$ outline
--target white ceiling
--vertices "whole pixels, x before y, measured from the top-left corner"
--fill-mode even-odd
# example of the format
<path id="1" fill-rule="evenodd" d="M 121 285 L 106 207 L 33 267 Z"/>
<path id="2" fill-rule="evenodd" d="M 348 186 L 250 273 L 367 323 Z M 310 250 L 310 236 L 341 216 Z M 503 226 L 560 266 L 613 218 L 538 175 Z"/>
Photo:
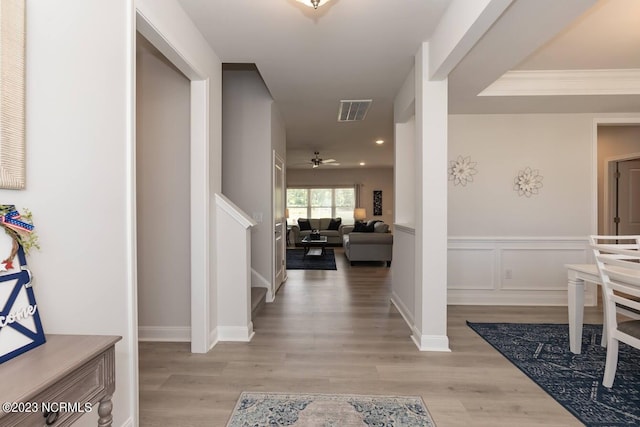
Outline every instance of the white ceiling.
<path id="1" fill-rule="evenodd" d="M 300 167 L 319 150 L 322 158 L 335 158 L 345 167 L 358 167 L 359 162 L 366 161 L 366 167 L 393 165 L 393 100 L 413 64 L 413 58 L 422 41 L 428 40 L 451 0 L 334 0 L 315 11 L 292 0 L 179 0 L 224 63 L 255 63 L 283 115 L 286 124 L 288 167 Z M 515 0 L 502 16 L 449 76 L 450 113 L 529 112 L 640 111 L 640 96 L 543 96 L 477 97 L 479 93 L 509 70 L 538 70 L 640 68 L 640 0 Z M 338 106 L 341 99 L 374 99 L 365 121 L 353 123 L 337 123 Z M 373 142 L 382 138 L 387 142 L 380 147 Z"/>

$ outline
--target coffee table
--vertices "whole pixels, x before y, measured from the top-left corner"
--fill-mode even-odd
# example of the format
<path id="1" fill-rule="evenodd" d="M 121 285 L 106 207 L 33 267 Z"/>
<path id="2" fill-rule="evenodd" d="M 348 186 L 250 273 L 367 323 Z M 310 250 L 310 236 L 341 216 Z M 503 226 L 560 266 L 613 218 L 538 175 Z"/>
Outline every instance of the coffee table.
<path id="1" fill-rule="evenodd" d="M 301 241 L 303 245 L 304 251 L 303 259 L 309 256 L 323 256 L 325 253 L 325 248 L 327 244 L 328 240 L 326 236 L 321 236 L 318 238 L 311 239 L 310 236 L 305 236 Z"/>

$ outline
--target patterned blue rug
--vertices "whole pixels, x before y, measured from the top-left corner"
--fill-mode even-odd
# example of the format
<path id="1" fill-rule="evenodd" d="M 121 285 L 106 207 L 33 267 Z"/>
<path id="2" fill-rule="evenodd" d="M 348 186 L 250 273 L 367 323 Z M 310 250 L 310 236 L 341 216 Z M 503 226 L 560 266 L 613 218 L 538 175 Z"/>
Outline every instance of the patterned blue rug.
<path id="1" fill-rule="evenodd" d="M 226 427 L 274 427 L 285 426 L 354 427 L 368 426 L 375 427 L 436 427 L 421 397 L 411 396 L 371 396 L 328 394 L 291 394 L 248 392 L 243 392 Z"/>
<path id="2" fill-rule="evenodd" d="M 304 249 L 287 249 L 286 254 L 286 266 L 287 270 L 337 270 L 335 258 L 334 250 L 330 248 L 325 248 L 325 252 L 324 255 L 318 256 L 310 256 L 304 257 Z"/>
<path id="3" fill-rule="evenodd" d="M 476 323 L 467 322 L 468 325 L 577 418 L 587 426 L 640 426 L 640 351 L 620 342 L 618 366 L 614 386 L 610 389 L 603 387 L 601 383 L 604 369 L 606 350 L 600 346 L 602 325 L 584 325 L 582 343 L 582 354 L 576 355 L 569 351 L 568 325 L 552 324 Z"/>

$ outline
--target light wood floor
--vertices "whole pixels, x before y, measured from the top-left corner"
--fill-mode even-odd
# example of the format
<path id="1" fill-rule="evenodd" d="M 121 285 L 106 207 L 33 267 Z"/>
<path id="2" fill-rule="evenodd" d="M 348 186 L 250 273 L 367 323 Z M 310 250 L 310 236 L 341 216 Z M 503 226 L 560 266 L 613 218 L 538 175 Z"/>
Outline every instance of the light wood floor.
<path id="1" fill-rule="evenodd" d="M 336 252 L 338 271 L 288 271 L 289 278 L 281 288 L 274 303 L 266 304 L 254 322 L 256 334 L 251 343 L 219 343 L 206 355 L 190 354 L 187 343 L 140 343 L 140 425 L 145 426 L 224 426 L 241 391 L 253 391 L 417 395 L 422 396 L 438 426 L 580 426 L 578 421 L 467 326 L 464 321 L 501 322 L 567 322 L 567 307 L 523 307 L 449 306 L 448 330 L 452 353 L 419 352 L 409 337 L 409 328 L 389 300 L 390 270 L 382 264 L 349 266 L 339 248 Z M 601 313 L 596 308 L 586 308 L 585 323 L 601 323 Z"/>

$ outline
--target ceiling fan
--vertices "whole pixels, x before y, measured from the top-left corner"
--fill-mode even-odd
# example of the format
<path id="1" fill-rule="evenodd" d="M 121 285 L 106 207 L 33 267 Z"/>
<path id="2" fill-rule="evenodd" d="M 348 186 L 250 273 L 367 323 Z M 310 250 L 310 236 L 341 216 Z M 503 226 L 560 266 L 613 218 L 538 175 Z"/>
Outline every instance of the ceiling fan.
<path id="1" fill-rule="evenodd" d="M 314 151 L 315 157 L 311 158 L 309 163 L 312 164 L 312 168 L 316 168 L 320 166 L 321 165 L 328 164 L 334 166 L 339 166 L 340 164 L 341 163 L 337 163 L 335 159 L 323 159 L 319 157 L 319 151 Z"/>

